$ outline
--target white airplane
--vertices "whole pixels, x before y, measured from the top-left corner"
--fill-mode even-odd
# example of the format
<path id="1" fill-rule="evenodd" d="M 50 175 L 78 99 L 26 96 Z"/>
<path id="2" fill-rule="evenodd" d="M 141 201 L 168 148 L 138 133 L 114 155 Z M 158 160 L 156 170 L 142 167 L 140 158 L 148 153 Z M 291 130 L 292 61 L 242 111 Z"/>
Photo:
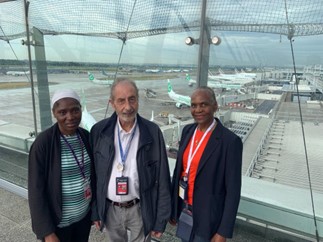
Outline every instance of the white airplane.
<path id="1" fill-rule="evenodd" d="M 209 73 L 209 79 L 220 81 L 232 81 L 246 83 L 253 82 L 254 80 L 253 78 L 247 77 L 243 77 L 237 74 L 225 74 L 220 68 L 219 71 L 220 74 L 216 75 L 214 75 L 211 73 Z"/>
<path id="2" fill-rule="evenodd" d="M 146 69 L 145 72 L 148 73 L 158 73 L 161 71 L 158 69 Z"/>
<path id="3" fill-rule="evenodd" d="M 210 82 L 209 82 L 208 86 L 215 89 L 215 88 L 219 88 L 229 90 L 240 90 L 242 87 L 243 86 L 239 83 L 226 83 L 212 82 L 214 83 Z"/>
<path id="4" fill-rule="evenodd" d="M 87 111 L 86 107 L 85 107 L 83 108 L 82 109 L 82 114 L 81 125 L 82 127 L 90 132 L 90 131 L 92 127 L 96 122 L 96 121 L 92 115 Z"/>
<path id="5" fill-rule="evenodd" d="M 212 80 L 219 81 L 233 81 L 231 80 L 235 79 L 235 77 L 229 76 L 225 76 L 221 74 L 213 75 L 210 71 L 208 77 L 208 78 Z"/>
<path id="6" fill-rule="evenodd" d="M 186 81 L 188 81 L 188 86 L 190 86 L 190 87 L 194 85 L 195 83 L 196 85 L 196 80 L 192 79 L 191 78 L 190 74 L 186 74 L 185 77 Z"/>
<path id="7" fill-rule="evenodd" d="M 230 77 L 230 76 L 235 77 L 239 79 L 245 80 L 243 79 L 250 80 L 254 80 L 256 78 L 257 74 L 255 73 L 247 73 L 242 70 L 244 69 L 241 69 L 241 73 L 240 71 L 239 73 L 237 69 L 235 69 L 235 74 L 226 74 L 222 71 L 223 70 L 219 68 L 219 71 L 220 75 Z"/>
<path id="8" fill-rule="evenodd" d="M 113 76 L 107 73 L 103 70 L 102 69 L 102 74 L 105 76 L 110 76 L 108 77 Z"/>
<path id="9" fill-rule="evenodd" d="M 82 88 L 82 102 L 81 100 L 82 108 L 82 117 L 80 125 L 82 127 L 90 132 L 90 131 L 92 127 L 96 122 L 96 121 L 92 115 L 87 111 L 85 97 L 84 91 Z"/>
<path id="10" fill-rule="evenodd" d="M 247 73 L 241 69 L 241 72 L 237 72 L 239 71 L 236 69 L 235 70 L 236 75 L 240 76 L 238 77 L 243 77 L 252 78 L 252 79 L 256 78 L 257 74 L 255 73 Z"/>
<path id="11" fill-rule="evenodd" d="M 208 87 L 215 89 L 225 89 L 229 90 L 234 89 L 239 89 L 243 86 L 241 84 L 237 83 L 233 83 L 231 82 L 229 83 L 213 81 L 208 81 L 207 84 Z M 188 82 L 188 86 L 192 87 L 195 83 L 196 85 L 196 80 L 191 79 L 191 78 L 189 74 L 186 74 L 186 79 Z"/>
<path id="12" fill-rule="evenodd" d="M 104 85 L 111 86 L 113 84 L 114 80 L 102 79 L 103 80 L 99 79 L 96 79 L 92 73 L 90 72 L 88 72 L 88 74 L 89 80 L 95 84 Z"/>
<path id="13" fill-rule="evenodd" d="M 191 98 L 188 96 L 178 94 L 173 91 L 172 86 L 168 78 L 168 93 L 169 97 L 175 101 L 177 103 L 175 104 L 177 108 L 180 108 L 184 106 L 189 106 L 190 108 L 191 102 Z"/>
<path id="14" fill-rule="evenodd" d="M 188 80 L 188 86 L 193 87 L 191 86 L 196 85 L 197 81 L 193 79 L 190 78 L 192 77 L 188 74 L 186 74 L 185 78 L 187 82 Z M 208 80 L 207 86 L 211 87 L 212 88 L 218 88 L 213 84 L 216 82 L 209 82 Z"/>
<path id="15" fill-rule="evenodd" d="M 31 72 L 27 71 L 8 71 L 7 70 L 6 75 L 19 76 L 27 75 Z"/>
<path id="16" fill-rule="evenodd" d="M 110 72 L 106 72 L 103 70 L 101 71 L 102 75 L 106 76 L 111 79 L 115 79 L 115 75 L 117 74 Z"/>

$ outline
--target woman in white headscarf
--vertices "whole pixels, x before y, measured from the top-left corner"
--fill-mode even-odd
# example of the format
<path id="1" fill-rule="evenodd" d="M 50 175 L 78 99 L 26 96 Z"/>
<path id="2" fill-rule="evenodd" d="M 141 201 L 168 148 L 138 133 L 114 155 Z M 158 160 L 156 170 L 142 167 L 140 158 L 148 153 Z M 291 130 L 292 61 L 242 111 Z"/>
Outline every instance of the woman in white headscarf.
<path id="1" fill-rule="evenodd" d="M 78 242 L 87 242 L 89 235 L 91 226 L 90 209 L 93 198 L 94 190 L 94 168 L 92 164 L 92 156 L 89 144 L 89 132 L 79 126 L 82 117 L 82 113 L 80 99 L 76 92 L 72 90 L 60 90 L 55 92 L 52 98 L 52 111 L 53 115 L 57 121 L 53 126 L 40 133 L 34 142 L 30 150 L 29 157 L 28 182 L 28 194 L 32 225 L 32 228 L 38 239 L 43 241 Z"/>

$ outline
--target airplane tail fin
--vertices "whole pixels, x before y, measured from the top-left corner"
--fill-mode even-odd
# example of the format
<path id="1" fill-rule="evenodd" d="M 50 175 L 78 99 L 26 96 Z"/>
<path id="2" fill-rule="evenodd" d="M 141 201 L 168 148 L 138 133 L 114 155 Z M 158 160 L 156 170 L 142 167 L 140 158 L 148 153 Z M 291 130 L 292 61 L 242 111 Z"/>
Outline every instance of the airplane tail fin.
<path id="1" fill-rule="evenodd" d="M 95 78 L 93 74 L 90 72 L 88 72 L 88 76 L 90 81 L 93 82 Z"/>
<path id="2" fill-rule="evenodd" d="M 82 127 L 90 132 L 90 131 L 92 127 L 96 122 L 96 121 L 92 115 L 87 111 L 86 104 L 86 102 L 84 90 L 82 87 L 81 97 L 82 113 L 81 125 Z"/>
<path id="3" fill-rule="evenodd" d="M 169 79 L 168 80 L 168 93 L 172 92 L 172 86 Z"/>
<path id="4" fill-rule="evenodd" d="M 196 80 L 191 79 L 191 78 L 190 74 L 187 73 L 185 78 L 188 83 L 188 86 L 192 87 L 196 82 Z"/>
<path id="5" fill-rule="evenodd" d="M 188 74 L 186 74 L 186 81 L 190 81 L 191 79 L 190 75 Z"/>

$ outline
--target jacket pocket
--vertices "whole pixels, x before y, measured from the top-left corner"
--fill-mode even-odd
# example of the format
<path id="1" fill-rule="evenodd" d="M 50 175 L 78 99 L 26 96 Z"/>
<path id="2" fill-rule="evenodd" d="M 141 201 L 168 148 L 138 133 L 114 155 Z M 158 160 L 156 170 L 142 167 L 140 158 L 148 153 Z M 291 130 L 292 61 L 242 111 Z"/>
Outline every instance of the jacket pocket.
<path id="1" fill-rule="evenodd" d="M 158 161 L 156 160 L 150 160 L 144 163 L 144 180 L 143 189 L 144 192 L 148 190 L 153 188 L 157 182 L 157 167 Z"/>

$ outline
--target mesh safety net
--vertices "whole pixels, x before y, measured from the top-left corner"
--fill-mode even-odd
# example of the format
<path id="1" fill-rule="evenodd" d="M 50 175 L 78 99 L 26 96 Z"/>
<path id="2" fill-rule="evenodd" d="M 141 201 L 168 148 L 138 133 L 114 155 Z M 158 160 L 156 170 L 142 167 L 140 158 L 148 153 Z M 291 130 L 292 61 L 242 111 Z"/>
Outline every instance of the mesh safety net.
<path id="1" fill-rule="evenodd" d="M 190 0 L 122 0 L 105 1 L 101 0 L 30 0 L 28 15 L 29 28 L 36 27 L 46 35 L 59 35 L 64 34 L 98 36 L 103 36 L 111 38 L 118 38 L 123 40 L 160 34 L 199 30 L 202 1 Z M 211 31 L 238 31 L 271 33 L 296 36 L 317 35 L 323 33 L 323 0 L 252 0 L 208 0 L 206 10 L 206 20 L 210 27 Z M 24 1 L 20 0 L 14 1 L 0 0 L 0 39 L 9 40 L 26 36 Z"/>

